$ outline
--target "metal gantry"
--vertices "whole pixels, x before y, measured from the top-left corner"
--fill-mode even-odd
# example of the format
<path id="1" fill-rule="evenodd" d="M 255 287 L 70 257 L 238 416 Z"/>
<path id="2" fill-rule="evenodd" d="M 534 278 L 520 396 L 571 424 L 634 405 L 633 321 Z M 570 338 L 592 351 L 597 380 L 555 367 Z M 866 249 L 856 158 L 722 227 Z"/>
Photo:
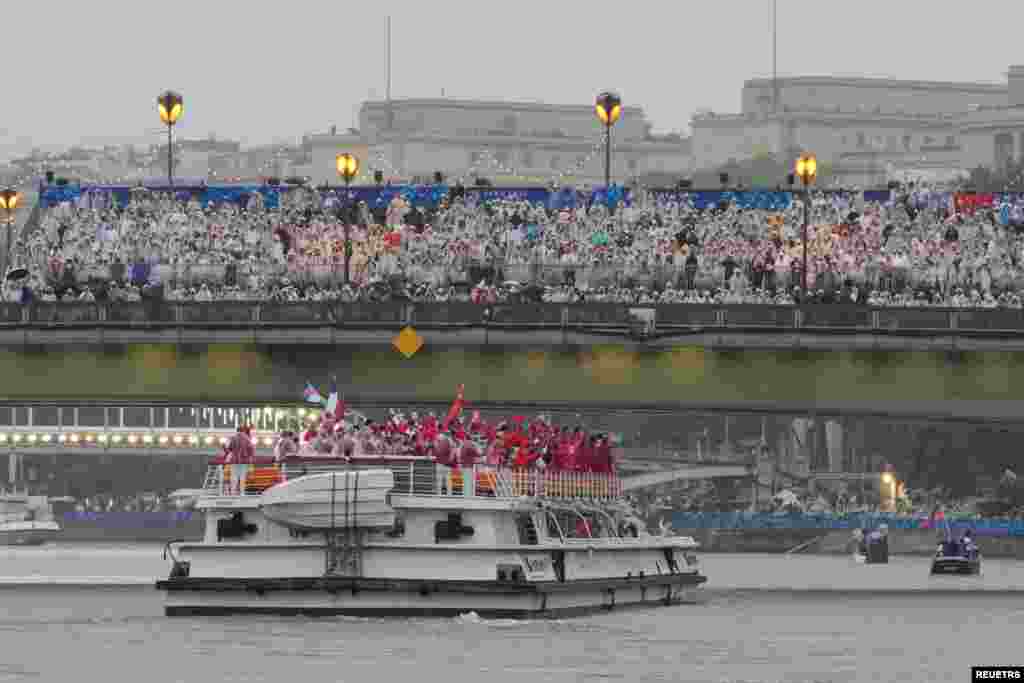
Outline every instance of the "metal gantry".
<path id="1" fill-rule="evenodd" d="M 0 448 L 27 453 L 94 451 L 181 454 L 192 452 L 209 453 L 210 449 L 225 445 L 240 425 L 250 425 L 257 450 L 266 451 L 272 447 L 274 435 L 287 428 L 296 429 L 317 417 L 318 412 L 304 408 L 278 406 L 132 405 L 114 405 L 94 404 L 82 406 L 37 403 L 0 406 Z"/>

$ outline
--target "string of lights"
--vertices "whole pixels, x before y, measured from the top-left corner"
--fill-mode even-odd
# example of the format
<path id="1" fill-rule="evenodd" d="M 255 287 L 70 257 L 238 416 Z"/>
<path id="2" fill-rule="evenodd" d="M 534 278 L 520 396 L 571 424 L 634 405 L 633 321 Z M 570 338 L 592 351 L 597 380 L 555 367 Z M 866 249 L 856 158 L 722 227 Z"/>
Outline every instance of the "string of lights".
<path id="1" fill-rule="evenodd" d="M 176 447 L 186 449 L 208 447 L 215 444 L 226 445 L 232 433 L 240 426 L 247 425 L 253 427 L 256 446 L 272 447 L 274 435 L 285 429 L 298 430 L 318 419 L 320 410 L 301 408 L 290 409 L 269 406 L 262 408 L 189 408 L 189 414 L 196 424 L 191 427 L 97 427 L 79 426 L 57 427 L 32 426 L 12 428 L 0 433 L 0 447 L 45 447 L 51 444 L 66 447 Z"/>

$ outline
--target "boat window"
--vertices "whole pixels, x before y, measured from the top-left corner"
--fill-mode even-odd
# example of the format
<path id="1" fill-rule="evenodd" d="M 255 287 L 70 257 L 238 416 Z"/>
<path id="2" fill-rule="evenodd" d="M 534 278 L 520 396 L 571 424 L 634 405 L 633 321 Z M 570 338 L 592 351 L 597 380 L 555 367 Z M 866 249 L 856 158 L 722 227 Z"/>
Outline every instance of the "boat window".
<path id="1" fill-rule="evenodd" d="M 393 528 L 386 532 L 387 537 L 396 538 L 403 537 L 405 534 L 405 524 L 404 520 L 400 515 L 396 515 Z"/>

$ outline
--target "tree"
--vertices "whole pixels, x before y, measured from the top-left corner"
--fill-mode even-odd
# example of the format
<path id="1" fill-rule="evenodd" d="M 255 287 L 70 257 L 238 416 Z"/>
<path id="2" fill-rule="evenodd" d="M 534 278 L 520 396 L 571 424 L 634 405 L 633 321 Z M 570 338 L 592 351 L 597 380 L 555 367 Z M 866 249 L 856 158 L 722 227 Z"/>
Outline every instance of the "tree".
<path id="1" fill-rule="evenodd" d="M 696 173 L 693 178 L 693 187 L 704 189 L 716 189 L 720 186 L 719 173 L 729 173 L 729 186 L 733 188 L 741 186 L 747 189 L 772 190 L 777 188 L 788 189 L 787 176 L 794 172 L 792 161 L 796 156 L 764 154 L 760 149 L 752 158 L 740 161 L 732 160 L 717 168 Z M 823 187 L 832 180 L 832 166 L 826 162 L 819 161 L 816 186 Z"/>
<path id="2" fill-rule="evenodd" d="M 970 171 L 969 176 L 964 184 L 965 189 L 982 193 L 1012 191 L 1024 191 L 1024 163 L 1011 160 L 1001 168 L 995 169 L 984 166 L 980 166 Z"/>

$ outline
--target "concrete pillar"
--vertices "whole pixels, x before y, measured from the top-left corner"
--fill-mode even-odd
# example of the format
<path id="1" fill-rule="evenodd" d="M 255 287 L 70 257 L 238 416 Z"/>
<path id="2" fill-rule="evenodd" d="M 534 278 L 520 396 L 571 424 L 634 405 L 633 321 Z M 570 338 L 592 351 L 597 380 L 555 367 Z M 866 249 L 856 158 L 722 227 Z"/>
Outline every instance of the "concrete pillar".
<path id="1" fill-rule="evenodd" d="M 844 436 L 842 424 L 837 420 L 828 420 L 825 424 L 825 430 L 828 470 L 830 472 L 841 472 L 843 468 L 843 456 Z"/>
<path id="2" fill-rule="evenodd" d="M 811 455 L 814 445 L 810 442 L 813 437 L 810 418 L 794 418 L 791 428 L 792 457 L 790 462 L 786 463 L 786 467 L 791 473 L 801 476 L 806 476 L 810 473 L 811 465 Z"/>

